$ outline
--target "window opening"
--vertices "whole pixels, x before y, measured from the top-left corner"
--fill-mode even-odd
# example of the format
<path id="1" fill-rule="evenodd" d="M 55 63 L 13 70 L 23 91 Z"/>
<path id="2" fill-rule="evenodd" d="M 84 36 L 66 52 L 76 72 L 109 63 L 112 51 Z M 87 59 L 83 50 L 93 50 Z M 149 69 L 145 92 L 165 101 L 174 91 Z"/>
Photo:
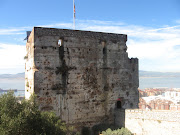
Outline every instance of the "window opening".
<path id="1" fill-rule="evenodd" d="M 117 101 L 117 109 L 121 109 L 122 108 L 121 101 Z"/>
<path id="2" fill-rule="evenodd" d="M 104 49 L 105 45 L 105 41 L 102 41 L 101 43 Z"/>
<path id="3" fill-rule="evenodd" d="M 58 41 L 58 45 L 59 47 L 62 46 L 62 39 L 59 39 Z"/>
<path id="4" fill-rule="evenodd" d="M 103 54 L 106 54 L 107 52 L 106 44 L 105 41 L 103 41 L 101 42 L 103 49 Z"/>

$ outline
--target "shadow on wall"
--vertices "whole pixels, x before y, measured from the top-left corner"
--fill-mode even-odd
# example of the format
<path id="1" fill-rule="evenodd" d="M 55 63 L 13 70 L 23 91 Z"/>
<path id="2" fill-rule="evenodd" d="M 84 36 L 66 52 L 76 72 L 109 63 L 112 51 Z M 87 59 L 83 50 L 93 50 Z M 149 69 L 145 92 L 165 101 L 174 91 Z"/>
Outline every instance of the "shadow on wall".
<path id="1" fill-rule="evenodd" d="M 125 109 L 122 108 L 122 102 L 121 100 L 117 100 L 116 105 L 115 103 L 114 114 L 114 123 L 105 123 L 108 121 L 106 121 L 103 123 L 98 124 L 92 127 L 91 129 L 91 133 L 94 135 L 98 135 L 103 131 L 107 130 L 109 128 L 113 130 L 119 129 L 120 128 L 125 127 Z M 88 135 L 87 132 L 88 133 L 90 132 L 86 129 L 88 128 L 84 128 L 83 132 L 85 133 L 86 131 L 86 134 L 87 135 Z M 85 135 L 85 134 L 81 134 L 84 135 Z"/>
<path id="2" fill-rule="evenodd" d="M 119 99 L 116 103 L 116 108 L 114 110 L 114 120 L 115 126 L 120 127 L 125 127 L 125 109 L 122 108 L 122 101 L 120 100 Z"/>

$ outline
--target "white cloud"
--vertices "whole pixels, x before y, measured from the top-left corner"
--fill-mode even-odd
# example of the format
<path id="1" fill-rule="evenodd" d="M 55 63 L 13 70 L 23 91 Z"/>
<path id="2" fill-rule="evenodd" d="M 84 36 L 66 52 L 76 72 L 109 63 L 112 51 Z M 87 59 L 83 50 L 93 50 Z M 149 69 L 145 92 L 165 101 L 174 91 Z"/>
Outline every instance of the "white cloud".
<path id="1" fill-rule="evenodd" d="M 16 35 L 23 34 L 24 34 L 24 31 L 27 31 L 25 30 L 29 28 L 21 27 L 19 28 L 12 28 L 4 29 L 0 29 L 0 35 L 13 35 L 18 34 Z"/>
<path id="2" fill-rule="evenodd" d="M 24 62 L 24 57 L 26 53 L 26 51 L 25 46 L 21 45 L 5 44 L 0 44 L 0 71 L 4 71 L 6 68 L 6 72 L 7 70 L 9 71 L 5 73 L 16 73 L 16 69 L 19 73 L 19 69 L 18 71 L 19 67 L 20 69 L 24 69 L 24 65 L 25 61 Z"/>
<path id="3" fill-rule="evenodd" d="M 43 25 L 39 25 L 36 27 L 51 27 L 64 28 L 72 28 L 73 26 L 73 24 L 71 23 L 54 23 L 56 24 Z"/>
<path id="4" fill-rule="evenodd" d="M 180 19 L 178 20 L 174 21 L 179 24 L 180 24 Z"/>
<path id="5" fill-rule="evenodd" d="M 104 25 L 117 26 L 123 25 L 126 23 L 122 22 L 119 22 L 107 21 L 93 20 L 78 20 L 77 18 L 76 22 L 79 24 L 91 24 L 91 26 L 94 25 Z"/>

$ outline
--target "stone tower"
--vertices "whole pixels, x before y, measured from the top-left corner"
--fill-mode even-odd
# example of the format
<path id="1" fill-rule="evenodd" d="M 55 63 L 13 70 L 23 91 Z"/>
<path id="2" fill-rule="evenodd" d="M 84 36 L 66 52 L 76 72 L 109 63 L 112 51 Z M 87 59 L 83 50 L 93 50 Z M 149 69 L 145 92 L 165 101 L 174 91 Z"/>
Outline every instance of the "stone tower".
<path id="1" fill-rule="evenodd" d="M 127 49 L 126 43 L 127 39 L 127 35 L 119 34 L 106 33 L 72 30 L 48 28 L 34 27 L 27 41 L 26 48 L 27 52 L 25 70 L 25 80 L 26 86 L 25 91 L 25 97 L 28 99 L 32 93 L 38 94 L 37 95 L 41 110 L 53 110 L 64 121 L 69 124 L 81 126 L 85 125 L 91 127 L 96 124 L 105 122 L 110 123 L 114 123 L 114 114 L 116 108 L 138 108 L 138 87 L 139 83 L 138 74 L 138 58 L 133 58 L 129 59 L 126 51 Z"/>

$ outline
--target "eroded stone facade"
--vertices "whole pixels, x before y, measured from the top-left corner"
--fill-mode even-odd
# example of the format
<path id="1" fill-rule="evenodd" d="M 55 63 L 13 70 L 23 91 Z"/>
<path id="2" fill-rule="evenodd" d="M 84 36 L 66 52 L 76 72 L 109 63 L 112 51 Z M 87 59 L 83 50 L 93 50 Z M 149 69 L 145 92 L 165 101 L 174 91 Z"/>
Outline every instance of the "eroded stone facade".
<path id="1" fill-rule="evenodd" d="M 26 90 L 25 95 L 27 99 L 33 92 L 37 94 L 41 110 L 52 110 L 56 112 L 56 114 L 60 116 L 62 120 L 69 124 L 81 126 L 87 126 L 91 127 L 96 124 L 103 123 L 114 123 L 115 109 L 118 108 L 138 108 L 138 88 L 139 83 L 138 74 L 138 58 L 128 58 L 126 42 L 127 40 L 127 36 L 122 34 L 116 34 L 73 30 L 45 28 L 35 27 L 32 31 L 29 37 L 26 45 L 27 55 L 25 74 L 26 84 Z"/>

